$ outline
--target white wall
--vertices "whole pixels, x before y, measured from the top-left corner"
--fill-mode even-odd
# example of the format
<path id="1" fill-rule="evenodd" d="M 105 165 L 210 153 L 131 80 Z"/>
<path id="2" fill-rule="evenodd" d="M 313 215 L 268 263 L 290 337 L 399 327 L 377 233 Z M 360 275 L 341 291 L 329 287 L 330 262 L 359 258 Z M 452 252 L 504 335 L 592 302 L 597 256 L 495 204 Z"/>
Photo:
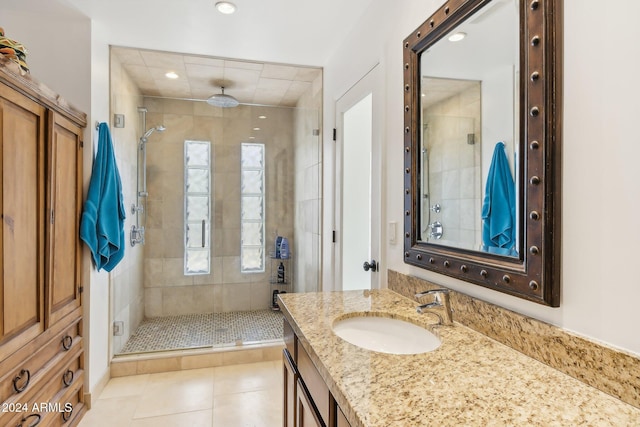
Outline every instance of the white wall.
<path id="1" fill-rule="evenodd" d="M 640 146 L 634 124 L 640 116 L 640 105 L 635 94 L 640 93 L 640 80 L 636 77 L 640 64 L 636 43 L 640 30 L 634 20 L 640 13 L 640 3 L 621 0 L 608 3 L 606 8 L 597 0 L 565 0 L 564 25 L 564 120 L 562 270 L 562 298 L 560 308 L 549 308 L 403 264 L 403 242 L 387 246 L 388 268 L 435 282 L 640 355 L 640 335 L 634 330 L 639 321 L 640 280 L 636 277 L 637 252 L 640 245 L 640 169 L 637 165 L 640 158 Z M 325 66 L 325 160 L 333 156 L 331 141 L 327 137 L 334 121 L 334 104 L 341 94 L 377 62 L 385 64 L 386 114 L 387 220 L 403 224 L 403 185 L 402 40 L 440 5 L 440 1 L 405 0 L 400 11 L 389 8 L 387 4 L 375 3 L 351 32 L 353 39 L 344 41 Z M 325 170 L 325 185 L 330 184 L 333 171 L 328 166 Z M 325 206 L 325 221 L 331 225 L 331 206 Z M 325 264 L 330 257 L 330 248 L 326 248 Z M 332 200 L 332 195 L 325 193 L 325 200 Z"/>

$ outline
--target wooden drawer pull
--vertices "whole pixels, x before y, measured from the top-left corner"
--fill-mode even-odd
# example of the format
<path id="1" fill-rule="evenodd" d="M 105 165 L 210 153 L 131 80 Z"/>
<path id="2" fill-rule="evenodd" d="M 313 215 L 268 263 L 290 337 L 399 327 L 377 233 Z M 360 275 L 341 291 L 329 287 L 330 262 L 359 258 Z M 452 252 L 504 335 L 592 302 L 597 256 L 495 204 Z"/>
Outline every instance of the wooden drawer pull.
<path id="1" fill-rule="evenodd" d="M 71 418 L 73 411 L 73 407 L 71 407 L 71 409 L 62 413 L 62 418 L 65 423 Z"/>
<path id="2" fill-rule="evenodd" d="M 25 390 L 29 384 L 30 380 L 30 371 L 26 369 L 22 369 L 18 375 L 13 379 L 13 387 L 16 393 L 19 393 Z M 20 387 L 18 384 L 24 377 L 24 382 Z"/>
<path id="3" fill-rule="evenodd" d="M 20 423 L 15 427 L 34 427 L 38 425 L 40 423 L 41 419 L 41 415 L 39 414 L 31 414 L 21 419 Z M 35 420 L 29 424 L 23 424 L 26 422 L 31 418 L 35 418 Z"/>
<path id="4" fill-rule="evenodd" d="M 70 350 L 73 343 L 73 338 L 69 335 L 67 335 L 63 337 L 62 342 L 63 349 L 66 351 Z"/>
<path id="5" fill-rule="evenodd" d="M 68 369 L 63 375 L 62 380 L 65 386 L 65 387 L 69 387 L 73 382 L 74 377 L 74 373 L 72 370 Z"/>

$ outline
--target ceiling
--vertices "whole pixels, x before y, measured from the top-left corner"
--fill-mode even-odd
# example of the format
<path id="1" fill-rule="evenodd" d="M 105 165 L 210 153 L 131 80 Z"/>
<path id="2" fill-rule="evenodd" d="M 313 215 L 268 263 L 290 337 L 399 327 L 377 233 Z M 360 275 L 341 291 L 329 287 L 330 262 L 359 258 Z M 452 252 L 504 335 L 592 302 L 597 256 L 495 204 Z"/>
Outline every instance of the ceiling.
<path id="1" fill-rule="evenodd" d="M 293 107 L 302 94 L 311 88 L 315 81 L 321 84 L 321 68 L 295 66 L 267 63 L 224 59 L 198 55 L 182 54 L 131 48 L 112 47 L 111 52 L 121 63 L 143 95 L 174 98 L 198 99 L 203 100 L 221 91 L 221 87 L 225 87 L 225 93 L 233 96 L 241 103 Z M 167 78 L 165 74 L 171 71 L 179 76 L 175 79 Z"/>
<path id="2" fill-rule="evenodd" d="M 225 86 L 225 93 L 234 96 L 242 103 L 291 106 L 321 73 L 321 68 L 374 0 L 233 0 L 238 10 L 232 15 L 221 14 L 214 7 L 216 0 L 53 0 L 62 8 L 91 19 L 93 38 L 106 41 L 112 47 L 112 53 L 116 55 L 144 95 L 196 99 L 205 99 L 220 91 L 220 86 Z M 31 4 L 35 10 L 41 11 L 42 0 L 22 0 L 24 8 Z M 163 76 L 169 71 L 177 72 L 179 79 L 169 80 Z"/>

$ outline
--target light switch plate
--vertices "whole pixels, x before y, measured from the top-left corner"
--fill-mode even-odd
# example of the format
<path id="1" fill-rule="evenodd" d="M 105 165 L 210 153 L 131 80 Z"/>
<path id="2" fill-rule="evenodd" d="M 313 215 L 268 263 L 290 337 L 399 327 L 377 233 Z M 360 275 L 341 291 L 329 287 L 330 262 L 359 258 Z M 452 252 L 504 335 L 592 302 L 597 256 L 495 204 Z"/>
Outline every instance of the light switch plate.
<path id="1" fill-rule="evenodd" d="M 114 114 L 114 122 L 113 126 L 116 128 L 124 128 L 125 126 L 125 118 L 124 114 Z"/>
<path id="2" fill-rule="evenodd" d="M 389 243 L 394 245 L 397 244 L 397 222 L 395 221 L 390 221 L 388 224 L 387 232 L 388 238 Z"/>

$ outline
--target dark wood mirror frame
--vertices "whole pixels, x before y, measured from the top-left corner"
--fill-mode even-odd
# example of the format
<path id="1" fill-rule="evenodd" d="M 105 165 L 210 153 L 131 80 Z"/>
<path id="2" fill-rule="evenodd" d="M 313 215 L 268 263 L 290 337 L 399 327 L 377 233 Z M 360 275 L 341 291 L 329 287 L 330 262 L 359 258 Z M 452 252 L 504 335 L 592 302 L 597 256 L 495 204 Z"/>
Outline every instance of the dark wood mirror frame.
<path id="1" fill-rule="evenodd" d="M 430 46 L 487 4 L 491 0 L 449 0 L 432 15 L 415 31 L 405 39 L 403 44 L 404 88 L 404 207 L 405 213 L 404 258 L 406 263 L 542 304 L 557 307 L 560 303 L 560 281 L 561 155 L 561 142 L 562 22 L 562 0 L 519 0 L 520 26 L 520 110 L 518 114 L 520 125 L 519 145 L 521 154 L 518 166 L 520 175 L 519 183 L 519 257 L 508 257 L 481 252 L 436 245 L 419 241 L 418 228 L 418 161 L 420 130 L 420 54 Z"/>

